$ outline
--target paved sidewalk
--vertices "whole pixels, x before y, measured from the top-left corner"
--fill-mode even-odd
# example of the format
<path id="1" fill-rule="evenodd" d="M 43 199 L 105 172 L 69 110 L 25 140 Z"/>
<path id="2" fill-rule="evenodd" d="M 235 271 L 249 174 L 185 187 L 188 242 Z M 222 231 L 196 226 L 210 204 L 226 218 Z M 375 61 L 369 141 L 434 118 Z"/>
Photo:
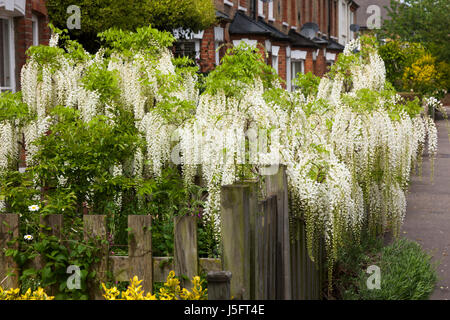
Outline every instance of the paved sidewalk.
<path id="1" fill-rule="evenodd" d="M 402 236 L 415 241 L 421 244 L 423 248 L 433 255 L 433 260 L 439 262 L 437 270 L 439 279 L 436 287 L 430 299 L 435 300 L 450 300 L 450 145 L 445 120 L 437 120 L 436 122 L 438 129 L 438 153 L 434 168 L 434 177 L 433 182 L 430 181 L 431 171 L 430 161 L 425 157 L 423 163 L 423 168 L 422 177 L 412 175 L 410 190 L 407 199 L 407 212 L 404 224 L 402 228 Z M 450 113 L 450 108 L 447 106 L 447 112 Z"/>

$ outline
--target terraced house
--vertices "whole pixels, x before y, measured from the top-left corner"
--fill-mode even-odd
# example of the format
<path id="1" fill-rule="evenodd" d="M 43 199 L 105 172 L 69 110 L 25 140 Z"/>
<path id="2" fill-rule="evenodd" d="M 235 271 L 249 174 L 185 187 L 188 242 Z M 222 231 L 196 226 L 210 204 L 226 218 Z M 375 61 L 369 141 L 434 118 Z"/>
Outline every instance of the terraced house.
<path id="1" fill-rule="evenodd" d="M 336 60 L 338 54 L 343 51 L 345 44 L 356 36 L 350 29 L 351 24 L 357 23 L 355 13 L 359 6 L 355 1 L 351 0 L 215 0 L 216 14 L 219 21 L 218 25 L 197 33 L 187 33 L 182 30 L 175 30 L 175 35 L 178 39 L 175 50 L 176 55 L 189 55 L 197 60 L 203 73 L 210 71 L 218 65 L 226 49 L 217 50 L 223 44 L 231 44 L 236 45 L 243 41 L 251 45 L 264 47 L 269 54 L 266 62 L 272 66 L 286 82 L 287 89 L 291 91 L 292 81 L 299 72 L 304 73 L 311 72 L 319 76 L 323 75 Z"/>
<path id="2" fill-rule="evenodd" d="M 0 91 L 8 90 L 13 91 L 19 90 L 20 84 L 20 71 L 26 60 L 26 51 L 31 45 L 47 44 L 49 39 L 48 18 L 44 0 L 0 0 Z"/>

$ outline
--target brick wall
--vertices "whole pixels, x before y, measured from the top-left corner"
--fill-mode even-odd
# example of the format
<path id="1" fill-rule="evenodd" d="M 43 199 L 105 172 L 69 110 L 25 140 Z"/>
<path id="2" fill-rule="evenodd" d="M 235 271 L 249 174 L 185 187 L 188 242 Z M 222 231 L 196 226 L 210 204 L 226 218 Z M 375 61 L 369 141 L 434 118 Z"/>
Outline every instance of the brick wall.
<path id="1" fill-rule="evenodd" d="M 22 67 L 26 61 L 26 52 L 29 47 L 32 46 L 33 42 L 32 15 L 34 15 L 38 18 L 39 40 L 40 44 L 44 44 L 47 45 L 50 37 L 50 31 L 48 27 L 48 15 L 44 0 L 26 0 L 26 7 L 25 16 L 17 17 L 14 19 L 15 33 L 15 45 L 16 75 L 16 90 L 20 90 L 20 74 Z"/>
<path id="2" fill-rule="evenodd" d="M 202 72 L 209 72 L 215 68 L 215 47 L 214 32 L 214 28 L 212 27 L 205 30 L 203 36 L 200 47 L 200 65 Z"/>
<path id="3" fill-rule="evenodd" d="M 273 17 L 276 21 L 269 21 L 268 8 L 268 3 L 263 3 L 265 20 L 280 31 L 287 33 L 292 26 L 297 27 L 297 33 L 302 25 L 307 22 L 313 22 L 318 23 L 321 32 L 328 35 L 328 26 L 329 14 L 328 10 L 329 0 L 273 0 Z M 203 38 L 201 42 L 201 60 L 200 65 L 203 72 L 211 71 L 215 66 L 214 27 L 204 31 Z M 313 53 L 317 50 L 306 48 L 291 48 L 294 50 L 300 50 L 307 51 L 307 56 L 305 62 L 305 72 L 311 72 L 317 75 L 321 76 L 327 72 L 327 65 L 323 48 L 319 50 L 319 54 L 315 62 L 313 59 Z M 228 0 L 226 5 L 222 0 L 215 0 L 216 9 L 226 14 L 232 19 L 239 8 L 246 8 L 245 14 L 252 17 L 252 6 L 253 0 Z M 286 47 L 291 44 L 287 42 L 278 42 L 271 40 L 272 45 L 280 47 L 278 58 L 278 68 L 279 74 L 282 79 L 286 80 Z M 236 35 L 230 36 L 228 32 L 229 23 L 223 21 L 220 25 L 224 28 L 225 43 L 230 43 L 234 40 L 245 38 L 252 40 L 257 40 L 259 45 L 264 45 L 267 38 L 247 35 L 243 36 Z M 337 36 L 337 14 L 334 1 L 331 1 L 331 36 Z M 256 16 L 258 16 L 258 8 L 259 2 L 256 0 Z M 267 63 L 271 64 L 272 58 L 269 56 Z M 283 26 L 283 22 L 287 22 L 289 26 Z M 300 22 L 297 16 L 300 11 Z M 280 12 L 278 9 L 280 3 Z"/>

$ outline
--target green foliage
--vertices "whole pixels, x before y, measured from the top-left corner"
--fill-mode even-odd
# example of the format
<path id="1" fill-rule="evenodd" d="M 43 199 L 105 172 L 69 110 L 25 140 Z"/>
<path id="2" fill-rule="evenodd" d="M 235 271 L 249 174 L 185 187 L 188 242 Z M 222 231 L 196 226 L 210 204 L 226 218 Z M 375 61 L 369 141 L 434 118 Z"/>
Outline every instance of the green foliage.
<path id="1" fill-rule="evenodd" d="M 379 47 L 379 53 L 385 63 L 387 80 L 392 83 L 397 90 L 408 90 L 407 88 L 403 88 L 402 78 L 406 67 L 411 66 L 417 59 L 425 54 L 426 50 L 420 43 L 412 43 L 395 40 L 396 41 L 390 41 Z"/>
<path id="2" fill-rule="evenodd" d="M 26 121 L 30 118 L 29 110 L 28 106 L 22 102 L 21 92 L 13 93 L 9 91 L 5 91 L 0 93 L 0 122 L 7 121 L 16 121 L 16 125 L 23 126 Z"/>
<path id="3" fill-rule="evenodd" d="M 259 48 L 255 48 L 244 43 L 242 43 L 237 46 L 228 49 L 219 66 L 213 71 L 209 75 L 206 80 L 206 92 L 214 94 L 220 91 L 224 92 L 226 96 L 232 96 L 241 97 L 247 87 L 254 84 L 257 79 L 261 80 L 265 90 L 273 88 L 274 80 L 280 80 L 274 69 L 267 65 L 264 60 L 265 52 Z"/>
<path id="4" fill-rule="evenodd" d="M 343 299 L 374 300 L 414 300 L 427 299 L 434 289 L 437 278 L 436 272 L 430 255 L 423 251 L 419 244 L 402 238 L 383 248 L 383 239 L 366 238 L 361 245 L 354 244 L 341 254 L 338 265 L 337 286 L 338 295 Z M 366 271 L 371 264 L 379 267 L 381 272 L 381 289 L 368 289 L 366 283 L 369 276 Z"/>
<path id="5" fill-rule="evenodd" d="M 404 41 L 420 43 L 423 45 L 442 61 L 450 62 L 450 41 L 448 41 L 448 26 L 450 7 L 450 2 L 447 0 L 407 0 L 401 1 L 391 0 L 390 7 L 388 7 L 388 14 L 390 19 L 384 21 L 383 28 L 386 35 L 394 39 L 399 38 Z"/>
<path id="6" fill-rule="evenodd" d="M 93 64 L 88 68 L 82 80 L 85 89 L 96 92 L 100 95 L 100 102 L 107 103 L 117 99 L 120 95 L 120 90 L 118 86 L 118 78 L 117 74 L 112 71 L 107 70 L 107 66 L 103 65 Z"/>
<path id="7" fill-rule="evenodd" d="M 294 81 L 294 85 L 307 97 L 311 95 L 316 96 L 318 91 L 318 87 L 320 82 L 320 77 L 316 76 L 311 72 L 306 73 L 308 74 L 303 74 L 299 73 L 297 78 Z"/>
<path id="8" fill-rule="evenodd" d="M 76 5 L 80 7 L 81 11 L 81 30 L 70 30 L 70 34 L 73 39 L 77 39 L 90 52 L 94 52 L 99 48 L 100 43 L 96 38 L 97 34 L 111 28 L 134 31 L 138 28 L 149 24 L 153 25 L 156 29 L 169 31 L 181 27 L 195 31 L 203 30 L 212 25 L 215 21 L 215 10 L 213 0 L 136 0 L 132 1 L 126 0 L 80 0 L 75 2 L 71 0 L 47 0 L 46 5 L 48 9 L 50 22 L 60 29 L 65 29 L 70 14 L 67 14 L 67 8 L 71 5 Z"/>
<path id="9" fill-rule="evenodd" d="M 356 112 L 370 111 L 371 112 L 380 108 L 383 101 L 383 108 L 389 112 L 389 114 L 393 120 L 399 120 L 400 114 L 405 111 L 410 117 L 414 117 L 419 114 L 423 109 L 420 104 L 420 102 L 417 98 L 411 101 L 395 102 L 391 99 L 395 94 L 392 88 L 389 88 L 389 84 L 386 84 L 386 89 L 380 91 L 376 91 L 365 88 L 357 91 L 355 95 L 351 95 L 347 94 L 342 96 L 342 101 Z"/>
<path id="10" fill-rule="evenodd" d="M 88 300 L 88 289 L 87 284 L 96 278 L 96 272 L 91 269 L 92 265 L 99 261 L 97 253 L 99 252 L 98 240 L 93 239 L 86 241 L 80 239 L 74 240 L 64 243 L 54 236 L 50 236 L 43 232 L 36 232 L 36 237 L 31 243 L 22 239 L 13 240 L 20 245 L 20 250 L 12 249 L 8 249 L 4 255 L 12 257 L 21 269 L 21 274 L 19 279 L 22 283 L 21 288 L 23 294 L 29 289 L 33 291 L 41 287 L 52 287 L 56 289 L 57 293 L 55 298 L 59 300 Z M 67 280 L 69 276 L 66 269 L 72 265 L 80 267 L 80 289 L 72 290 L 67 287 Z M 36 257 L 41 256 L 41 264 L 36 265 Z"/>
<path id="11" fill-rule="evenodd" d="M 159 31 L 149 26 L 139 28 L 135 31 L 123 30 L 116 27 L 104 31 L 98 34 L 99 37 L 104 44 L 112 51 L 121 53 L 125 55 L 130 55 L 134 52 L 147 52 L 151 54 L 155 54 L 160 52 L 161 48 L 166 48 L 172 45 L 175 40 L 171 33 Z"/>

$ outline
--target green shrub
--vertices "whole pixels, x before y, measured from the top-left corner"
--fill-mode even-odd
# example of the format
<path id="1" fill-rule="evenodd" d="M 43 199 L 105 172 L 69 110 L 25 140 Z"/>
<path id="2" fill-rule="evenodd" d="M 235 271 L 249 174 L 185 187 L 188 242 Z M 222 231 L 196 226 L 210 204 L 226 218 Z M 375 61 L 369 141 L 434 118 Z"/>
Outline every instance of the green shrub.
<path id="1" fill-rule="evenodd" d="M 416 300 L 427 299 L 434 289 L 437 277 L 430 255 L 424 251 L 418 243 L 404 239 L 399 239 L 392 244 L 381 249 L 381 245 L 380 241 L 368 245 L 359 249 L 353 249 L 352 253 L 348 254 L 343 261 L 345 266 L 350 270 L 356 271 L 358 275 L 352 280 L 347 277 L 346 280 L 348 287 L 343 289 L 342 296 L 343 299 L 374 300 Z M 381 272 L 381 289 L 368 289 L 367 281 L 370 276 L 366 271 L 369 265 L 375 265 L 379 267 Z M 345 287 L 345 284 L 341 280 L 340 285 Z"/>

